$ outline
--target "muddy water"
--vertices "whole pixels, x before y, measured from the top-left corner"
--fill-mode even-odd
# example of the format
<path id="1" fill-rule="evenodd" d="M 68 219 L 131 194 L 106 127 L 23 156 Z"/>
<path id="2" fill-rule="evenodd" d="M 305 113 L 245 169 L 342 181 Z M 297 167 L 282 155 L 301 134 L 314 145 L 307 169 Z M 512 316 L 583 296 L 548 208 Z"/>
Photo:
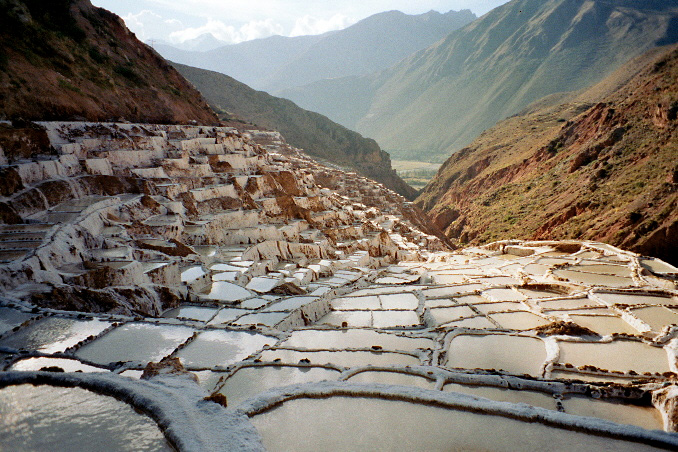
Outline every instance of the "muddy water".
<path id="1" fill-rule="evenodd" d="M 504 335 L 487 335 L 483 336 L 467 335 L 460 335 L 451 340 L 446 366 L 473 369 L 477 368 L 486 369 L 501 369 L 514 374 L 528 374 L 534 376 L 541 376 L 541 369 L 546 357 L 546 352 L 544 344 L 541 340 L 533 338 Z"/>
<path id="2" fill-rule="evenodd" d="M 588 343 L 559 341 L 560 351 L 559 363 L 571 363 L 576 367 L 584 365 L 594 365 L 602 369 L 624 371 L 633 370 L 640 373 L 645 372 L 665 372 L 670 371 L 666 352 L 662 348 L 654 347 L 640 342 L 617 340 L 610 343 Z"/>
<path id="3" fill-rule="evenodd" d="M 251 421 L 262 435 L 265 447 L 270 450 L 319 451 L 352 451 L 363 450 L 378 451 L 411 450 L 439 451 L 468 450 L 516 451 L 521 450 L 558 451 L 566 450 L 588 452 L 657 450 L 643 445 L 585 434 L 534 423 L 529 423 L 502 417 L 422 405 L 408 402 L 365 398 L 334 397 L 322 400 L 304 399 L 295 399 L 264 413 L 252 417 Z"/>
<path id="4" fill-rule="evenodd" d="M 226 396 L 229 406 L 235 406 L 243 401 L 271 388 L 325 380 L 337 380 L 339 372 L 332 370 L 320 368 L 277 366 L 261 366 L 259 367 L 247 367 L 239 369 L 236 373 L 228 378 L 219 392 Z"/>

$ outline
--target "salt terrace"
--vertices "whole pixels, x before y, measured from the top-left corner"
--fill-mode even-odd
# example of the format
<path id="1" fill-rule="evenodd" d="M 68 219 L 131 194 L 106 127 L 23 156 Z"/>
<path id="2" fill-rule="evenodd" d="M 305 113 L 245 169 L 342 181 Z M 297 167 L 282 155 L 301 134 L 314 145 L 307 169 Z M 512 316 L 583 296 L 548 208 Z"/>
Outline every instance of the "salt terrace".
<path id="1" fill-rule="evenodd" d="M 539 242 L 508 241 L 455 251 L 417 208 L 375 182 L 317 163 L 287 145 L 272 131 L 243 134 L 228 128 L 78 123 L 43 123 L 53 147 L 52 154 L 24 160 L 0 159 L 18 184 L 1 200 L 16 221 L 0 226 L 0 366 L 0 443 L 22 449 L 87 449 L 94 434 L 105 449 L 254 450 L 457 449 L 628 450 L 677 449 L 678 268 L 600 243 L 565 241 Z"/>

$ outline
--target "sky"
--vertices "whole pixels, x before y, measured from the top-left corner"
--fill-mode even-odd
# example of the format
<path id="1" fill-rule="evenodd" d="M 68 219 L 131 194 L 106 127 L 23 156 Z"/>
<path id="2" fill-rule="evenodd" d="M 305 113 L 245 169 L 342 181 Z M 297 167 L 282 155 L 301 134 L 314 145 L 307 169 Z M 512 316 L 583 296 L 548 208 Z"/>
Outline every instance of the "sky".
<path id="1" fill-rule="evenodd" d="M 108 9 L 122 17 L 130 29 L 143 41 L 156 40 L 178 44 L 209 32 L 219 39 L 228 43 L 235 43 L 274 35 L 293 36 L 316 34 L 345 28 L 364 18 L 383 11 L 398 10 L 408 14 L 419 14 L 434 10 L 441 12 L 453 10 L 469 9 L 479 16 L 509 0 L 292 0 L 91 0 L 94 5 Z"/>

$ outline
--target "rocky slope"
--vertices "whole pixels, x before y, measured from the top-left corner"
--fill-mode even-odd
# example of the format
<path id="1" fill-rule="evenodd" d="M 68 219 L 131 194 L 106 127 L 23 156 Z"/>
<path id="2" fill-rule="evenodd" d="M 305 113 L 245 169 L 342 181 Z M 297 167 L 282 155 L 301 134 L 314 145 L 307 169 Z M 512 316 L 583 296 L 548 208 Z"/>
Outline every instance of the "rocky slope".
<path id="1" fill-rule="evenodd" d="M 678 40 L 678 8 L 675 3 L 658 0 L 629 1 L 587 0 L 514 0 L 496 9 L 432 46 L 415 54 L 383 73 L 351 80 L 330 80 L 282 94 L 303 107 L 317 112 L 375 139 L 386 150 L 419 157 L 445 157 L 467 144 L 498 121 L 516 113 L 532 102 L 552 93 L 582 89 L 595 83 L 630 59 L 658 45 L 674 43 Z"/>
<path id="2" fill-rule="evenodd" d="M 159 52 L 169 60 L 226 74 L 255 88 L 262 89 L 275 94 L 280 90 L 305 84 L 322 79 L 356 75 L 363 75 L 387 68 L 413 53 L 430 45 L 455 30 L 474 20 L 476 16 L 468 10 L 453 11 L 443 14 L 433 11 L 419 15 L 407 15 L 398 11 L 389 11 L 371 16 L 343 30 L 330 32 L 317 36 L 303 36 L 291 38 L 277 36 L 226 46 L 208 52 L 187 52 L 163 45 L 156 46 Z"/>
<path id="3" fill-rule="evenodd" d="M 49 119 L 124 120 L 140 122 L 216 124 L 218 119 L 197 91 L 172 67 L 149 47 L 137 40 L 119 17 L 103 9 L 92 6 L 88 0 L 64 0 L 45 2 L 34 0 L 0 0 L 0 118 Z"/>
<path id="4" fill-rule="evenodd" d="M 259 127 L 280 132 L 291 145 L 302 149 L 310 155 L 343 167 L 352 169 L 381 183 L 412 201 L 418 192 L 400 178 L 391 167 L 390 156 L 380 149 L 376 142 L 333 122 L 322 115 L 302 109 L 289 100 L 275 97 L 263 92 L 254 90 L 248 86 L 228 76 L 222 74 L 173 63 L 180 73 L 195 85 L 224 120 L 235 118 L 255 124 Z"/>
<path id="5" fill-rule="evenodd" d="M 675 262 L 678 255 L 678 169 L 676 157 L 678 153 L 678 49 L 674 47 L 639 71 L 631 62 L 624 74 L 638 73 L 618 88 L 619 74 L 564 104 L 549 106 L 546 100 L 524 114 L 507 119 L 484 133 L 468 147 L 450 157 L 418 199 L 419 205 L 432 214 L 438 226 L 445 229 L 448 236 L 463 242 L 480 243 L 507 237 L 544 238 L 554 237 L 596 239 Z"/>

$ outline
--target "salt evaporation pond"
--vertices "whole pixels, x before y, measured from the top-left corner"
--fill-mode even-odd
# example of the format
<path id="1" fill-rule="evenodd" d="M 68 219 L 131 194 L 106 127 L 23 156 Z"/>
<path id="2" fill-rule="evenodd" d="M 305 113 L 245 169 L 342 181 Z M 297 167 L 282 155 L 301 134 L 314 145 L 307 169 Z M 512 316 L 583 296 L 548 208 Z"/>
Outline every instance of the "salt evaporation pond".
<path id="1" fill-rule="evenodd" d="M 648 429 L 663 430 L 663 421 L 660 412 L 654 408 L 647 406 L 639 406 L 593 400 L 587 398 L 572 396 L 563 400 L 563 405 L 566 413 L 600 418 L 610 420 L 617 423 L 636 425 Z"/>
<path id="2" fill-rule="evenodd" d="M 280 346 L 293 348 L 326 349 L 367 348 L 377 346 L 387 349 L 408 351 L 431 348 L 433 344 L 432 340 L 423 338 L 411 338 L 369 330 L 358 329 L 340 330 L 309 330 L 294 331 Z"/>
<path id="3" fill-rule="evenodd" d="M 338 327 L 346 326 L 349 327 L 372 327 L 372 311 L 333 311 L 320 319 L 317 323 Z"/>
<path id="4" fill-rule="evenodd" d="M 13 309 L 4 307 L 0 307 L 0 334 L 3 334 L 19 326 L 24 322 L 35 316 L 27 313 Z"/>
<path id="5" fill-rule="evenodd" d="M 296 364 L 304 359 L 308 360 L 313 364 L 334 364 L 343 367 L 359 367 L 371 365 L 378 366 L 398 365 L 402 366 L 413 365 L 421 365 L 420 361 L 416 357 L 399 353 L 379 352 L 357 351 L 338 351 L 334 352 L 320 351 L 301 351 L 282 349 L 275 350 L 264 350 L 261 355 L 261 361 L 272 362 L 279 358 L 283 363 Z"/>
<path id="6" fill-rule="evenodd" d="M 16 349 L 37 350 L 48 353 L 62 352 L 90 336 L 98 335 L 112 324 L 108 322 L 97 320 L 83 321 L 58 317 L 47 317 L 11 335 L 0 341 L 0 345 Z"/>
<path id="7" fill-rule="evenodd" d="M 261 349 L 265 344 L 272 345 L 278 342 L 276 338 L 258 334 L 236 331 L 214 330 L 200 333 L 196 338 L 176 354 L 185 366 L 201 368 L 205 367 L 224 366 L 243 360 L 253 353 Z"/>
<path id="8" fill-rule="evenodd" d="M 576 367 L 587 365 L 594 365 L 602 369 L 613 370 L 625 372 L 632 370 L 640 373 L 645 372 L 666 372 L 670 371 L 666 352 L 661 348 L 648 345 L 641 342 L 621 340 L 616 340 L 608 343 L 592 342 L 575 342 L 559 341 L 560 353 L 559 362 L 572 364 Z"/>
<path id="9" fill-rule="evenodd" d="M 183 306 L 178 308 L 172 309 L 163 313 L 161 317 L 170 318 L 174 318 L 194 320 L 205 322 L 210 320 L 216 313 L 217 309 L 213 308 L 190 306 Z"/>
<path id="10" fill-rule="evenodd" d="M 229 377 L 218 391 L 226 396 L 229 406 L 236 406 L 243 401 L 271 388 L 326 380 L 337 380 L 339 372 L 329 369 L 318 367 L 269 366 L 242 367 L 237 372 Z"/>
<path id="11" fill-rule="evenodd" d="M 523 403 L 552 410 L 556 410 L 557 408 L 555 399 L 551 395 L 535 391 L 521 390 L 516 390 L 489 386 L 473 385 L 465 385 L 453 383 L 446 383 L 443 390 L 447 392 L 457 392 L 498 401 L 517 403 Z"/>
<path id="12" fill-rule="evenodd" d="M 350 383 L 374 383 L 394 385 L 411 386 L 419 387 L 425 389 L 435 389 L 435 380 L 430 380 L 426 378 L 414 375 L 399 372 L 379 371 L 364 371 L 356 374 L 347 380 Z"/>
<path id="13" fill-rule="evenodd" d="M 649 325 L 653 331 L 659 332 L 667 325 L 674 324 L 678 324 L 678 313 L 675 311 L 662 306 L 652 306 L 643 308 L 635 309 L 632 312 L 633 315 Z"/>
<path id="14" fill-rule="evenodd" d="M 644 304 L 657 305 L 674 306 L 678 306 L 678 302 L 673 297 L 641 293 L 625 292 L 627 293 L 595 293 L 594 295 L 610 305 L 615 304 L 625 304 L 629 305 Z"/>
<path id="15" fill-rule="evenodd" d="M 515 374 L 528 374 L 534 376 L 540 376 L 542 372 L 542 366 L 546 358 L 546 351 L 544 343 L 540 340 L 535 338 L 506 335 L 461 335 L 452 339 L 448 352 L 446 367 L 452 367 L 472 369 L 478 368 L 502 370 Z"/>
<path id="16" fill-rule="evenodd" d="M 633 286 L 633 279 L 629 277 L 623 277 L 617 276 L 583 272 L 572 270 L 559 269 L 552 272 L 557 277 L 566 279 L 574 283 L 585 285 L 615 287 L 622 287 Z"/>
<path id="17" fill-rule="evenodd" d="M 547 325 L 552 322 L 544 318 L 530 312 L 522 311 L 515 311 L 517 312 L 499 313 L 488 315 L 488 318 L 496 322 L 506 329 L 517 330 L 528 330 Z"/>
<path id="18" fill-rule="evenodd" d="M 120 362 L 131 361 L 140 362 L 144 364 L 153 361 L 157 362 L 168 355 L 182 343 L 186 341 L 195 331 L 191 328 L 180 326 L 154 325 L 142 323 L 129 323 L 114 329 L 96 340 L 85 345 L 76 352 L 76 356 L 95 363 L 104 365 L 114 362 Z"/>
<path id="19" fill-rule="evenodd" d="M 616 316 L 585 315 L 577 314 L 570 314 L 569 317 L 575 323 L 581 326 L 589 329 L 603 336 L 615 333 L 638 334 L 638 331 L 622 319 Z"/>
<path id="20" fill-rule="evenodd" d="M 41 357 L 33 357 L 31 358 L 23 359 L 16 362 L 11 366 L 11 370 L 28 371 L 38 371 L 44 368 L 57 367 L 62 369 L 66 372 L 108 372 L 108 370 L 92 366 L 82 363 L 76 359 Z"/>
<path id="21" fill-rule="evenodd" d="M 386 328 L 407 327 L 420 326 L 421 323 L 419 317 L 416 312 L 412 311 L 372 311 L 372 326 L 376 328 Z"/>
<path id="22" fill-rule="evenodd" d="M 172 450 L 157 425 L 148 417 L 138 413 L 130 406 L 111 397 L 99 395 L 80 388 L 62 388 L 50 386 L 35 386 L 24 384 L 0 389 L 0 449 L 16 451 L 53 451 L 128 450 L 143 451 Z"/>
<path id="23" fill-rule="evenodd" d="M 288 401 L 277 407 L 252 417 L 251 421 L 263 437 L 264 446 L 269 450 L 316 451 L 320 450 L 343 451 L 368 450 L 373 451 L 418 450 L 434 451 L 471 450 L 512 451 L 523 450 L 556 451 L 632 451 L 659 450 L 646 445 L 585 434 L 535 423 L 529 423 L 503 417 L 429 406 L 401 401 L 366 398 L 338 397 L 323 399 L 297 399 Z"/>

